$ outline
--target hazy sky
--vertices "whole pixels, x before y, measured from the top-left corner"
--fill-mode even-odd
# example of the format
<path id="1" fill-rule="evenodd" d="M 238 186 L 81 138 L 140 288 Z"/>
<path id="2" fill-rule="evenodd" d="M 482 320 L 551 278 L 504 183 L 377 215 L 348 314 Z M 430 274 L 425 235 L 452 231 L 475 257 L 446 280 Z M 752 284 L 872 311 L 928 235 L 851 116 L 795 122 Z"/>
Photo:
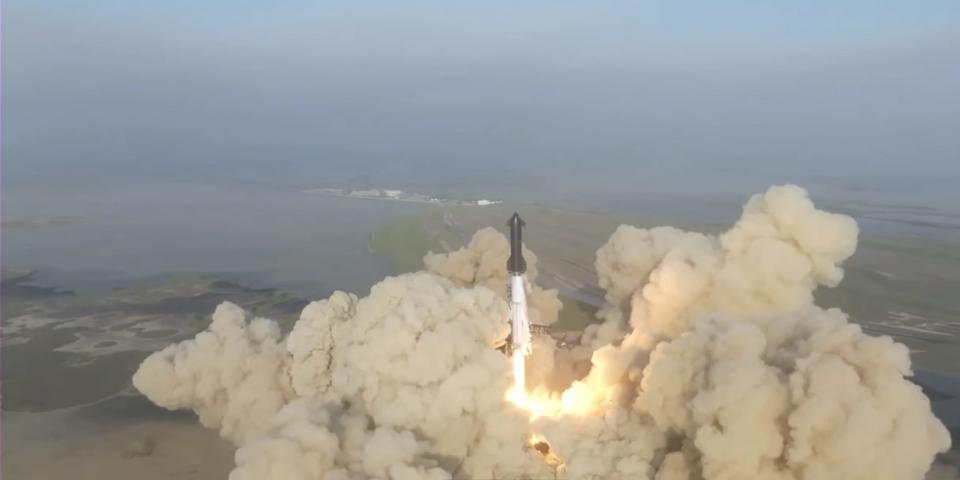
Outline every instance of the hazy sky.
<path id="1" fill-rule="evenodd" d="M 581 2 L 367 2 L 6 0 L 3 5 L 3 164 L 5 181 L 91 181 L 121 178 L 264 179 L 305 183 L 364 172 L 379 178 L 482 178 L 501 172 L 552 178 L 587 172 L 627 184 L 663 172 L 717 174 L 927 175 L 940 179 L 960 177 L 960 1 L 925 1 L 683 2 L 677 1 Z"/>

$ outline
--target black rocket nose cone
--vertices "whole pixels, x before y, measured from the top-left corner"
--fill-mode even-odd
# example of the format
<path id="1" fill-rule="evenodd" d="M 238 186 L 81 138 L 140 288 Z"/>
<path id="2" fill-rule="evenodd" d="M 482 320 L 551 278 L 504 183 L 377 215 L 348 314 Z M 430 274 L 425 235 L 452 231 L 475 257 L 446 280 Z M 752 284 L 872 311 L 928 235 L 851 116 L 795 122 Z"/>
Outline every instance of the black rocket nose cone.
<path id="1" fill-rule="evenodd" d="M 526 264 L 522 254 L 522 228 L 525 224 L 518 214 L 519 213 L 515 213 L 508 221 L 507 224 L 510 228 L 510 245 L 511 247 L 510 256 L 507 262 L 507 269 L 510 274 L 521 274 L 525 272 L 526 268 Z"/>

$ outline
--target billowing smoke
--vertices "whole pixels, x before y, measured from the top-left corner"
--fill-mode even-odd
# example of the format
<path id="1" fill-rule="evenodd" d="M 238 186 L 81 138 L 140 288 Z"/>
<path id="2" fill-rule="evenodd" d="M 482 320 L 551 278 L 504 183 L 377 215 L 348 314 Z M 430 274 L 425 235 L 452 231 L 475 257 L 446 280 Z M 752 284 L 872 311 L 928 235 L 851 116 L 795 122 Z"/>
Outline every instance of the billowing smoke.
<path id="1" fill-rule="evenodd" d="M 480 286 L 489 288 L 505 299 L 510 277 L 506 269 L 506 263 L 510 253 L 510 246 L 507 238 L 490 226 L 477 231 L 466 247 L 448 254 L 427 254 L 424 259 L 426 270 L 449 279 L 458 285 L 467 287 Z M 527 300 L 530 310 L 530 320 L 533 325 L 551 326 L 557 319 L 562 305 L 555 289 L 543 289 L 532 283 L 537 279 L 537 256 L 524 246 L 523 255 L 527 262 L 527 271 L 524 278 L 528 281 Z"/>
<path id="2" fill-rule="evenodd" d="M 642 229 L 622 225 L 597 253 L 596 267 L 607 302 L 574 350 L 557 349 L 549 337 L 540 338 L 528 363 L 533 390 L 527 398 L 506 398 L 512 382 L 509 359 L 497 350 L 509 333 L 505 262 L 510 250 L 506 239 L 492 228 L 479 231 L 465 249 L 425 257 L 426 271 L 385 279 L 365 299 L 341 292 L 307 306 L 285 339 L 274 321 L 252 317 L 228 302 L 218 307 L 208 331 L 149 356 L 134 377 L 134 385 L 159 406 L 195 410 L 203 424 L 239 445 L 231 479 L 412 479 L 545 477 L 659 479 L 922 479 L 935 454 L 949 448 L 950 437 L 919 388 L 905 378 L 911 374 L 908 349 L 886 337 L 867 336 L 838 309 L 823 310 L 813 303 L 814 288 L 837 286 L 843 275 L 840 263 L 854 253 L 858 228 L 851 218 L 817 210 L 801 188 L 783 185 L 750 199 L 739 222 L 719 237 L 666 228 Z M 531 285 L 531 320 L 545 326 L 556 320 L 560 305 L 556 292 Z M 588 360 L 590 371 L 563 391 L 550 391 L 545 381 L 556 364 Z M 529 252 L 528 280 L 535 281 L 536 259 Z"/>
<path id="3" fill-rule="evenodd" d="M 460 286 L 468 287 L 481 286 L 492 289 L 507 302 L 507 287 L 510 281 L 506 266 L 510 253 L 510 247 L 508 239 L 492 227 L 486 227 L 476 232 L 467 246 L 448 254 L 429 254 L 425 256 L 424 263 L 427 271 L 448 278 Z M 562 304 L 555 289 L 542 289 L 534 283 L 538 275 L 536 255 L 524 246 L 522 251 L 528 267 L 525 276 L 529 318 L 532 325 L 548 327 L 557 321 Z M 533 340 L 533 349 L 531 361 L 527 363 L 526 376 L 527 383 L 539 389 L 546 389 L 553 371 L 557 342 L 550 336 L 536 336 Z"/>
<path id="4" fill-rule="evenodd" d="M 238 307 L 225 303 L 216 310 L 210 330 L 149 357 L 134 376 L 134 385 L 157 404 L 169 408 L 193 408 L 206 426 L 219 429 L 223 436 L 240 445 L 233 479 L 389 478 L 449 478 L 454 472 L 473 478 L 522 474 L 544 468 L 536 452 L 526 448 L 527 419 L 522 411 L 507 404 L 503 396 L 511 382 L 508 358 L 493 348 L 509 334 L 507 304 L 493 291 L 484 287 L 460 288 L 445 278 L 427 273 L 415 273 L 387 279 L 373 287 L 369 296 L 362 299 L 341 292 L 307 306 L 286 340 L 280 341 L 276 324 L 262 319 L 249 319 Z"/>

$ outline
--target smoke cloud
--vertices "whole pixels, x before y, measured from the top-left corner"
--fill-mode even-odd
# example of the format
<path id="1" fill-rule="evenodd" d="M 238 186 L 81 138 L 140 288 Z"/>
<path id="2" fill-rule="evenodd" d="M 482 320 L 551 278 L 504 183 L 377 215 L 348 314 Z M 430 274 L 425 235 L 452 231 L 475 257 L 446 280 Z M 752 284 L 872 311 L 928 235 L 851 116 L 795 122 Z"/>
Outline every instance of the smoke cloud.
<path id="1" fill-rule="evenodd" d="M 950 448 L 949 433 L 933 415 L 927 398 L 907 377 L 911 376 L 909 350 L 889 338 L 868 336 L 841 311 L 814 305 L 813 290 L 838 285 L 844 274 L 839 264 L 854 253 L 858 231 L 853 219 L 818 210 L 799 187 L 782 185 L 750 199 L 736 225 L 717 237 L 665 227 L 642 229 L 622 225 L 597 253 L 596 268 L 607 303 L 574 350 L 557 349 L 551 337 L 539 337 L 528 363 L 534 389 L 522 398 L 509 398 L 512 376 L 508 357 L 495 350 L 510 334 L 506 296 L 508 241 L 493 229 L 481 229 L 463 250 L 425 256 L 426 271 L 384 279 L 363 299 L 341 291 L 307 306 L 286 338 L 274 321 L 253 317 L 229 302 L 217 307 L 208 331 L 148 356 L 134 376 L 134 385 L 159 406 L 195 410 L 202 423 L 238 445 L 233 479 L 417 479 L 551 477 L 567 478 L 728 479 L 921 479 L 937 453 Z M 556 292 L 531 285 L 531 319 L 546 326 L 556 320 L 560 305 Z M 556 365 L 579 360 L 589 363 L 589 372 L 561 391 L 550 390 L 548 380 Z M 536 279 L 536 258 L 527 251 L 530 283 Z"/>
<path id="2" fill-rule="evenodd" d="M 429 253 L 423 260 L 427 271 L 447 278 L 459 285 L 468 287 L 481 286 L 489 288 L 505 299 L 510 277 L 505 267 L 510 251 L 509 240 L 492 227 L 486 227 L 476 232 L 467 246 L 448 254 Z M 527 262 L 527 271 L 524 276 L 527 283 L 527 301 L 530 308 L 530 320 L 533 325 L 549 326 L 557 321 L 562 304 L 555 289 L 543 289 L 533 283 L 537 277 L 537 256 L 524 245 L 523 254 Z"/>

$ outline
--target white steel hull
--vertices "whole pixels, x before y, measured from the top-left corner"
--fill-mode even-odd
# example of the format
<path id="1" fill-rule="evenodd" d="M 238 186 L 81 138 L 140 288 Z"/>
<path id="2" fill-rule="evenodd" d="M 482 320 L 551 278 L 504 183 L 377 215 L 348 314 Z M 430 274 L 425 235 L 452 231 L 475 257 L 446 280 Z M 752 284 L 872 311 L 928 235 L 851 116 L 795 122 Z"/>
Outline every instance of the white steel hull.
<path id="1" fill-rule="evenodd" d="M 531 333 L 527 309 L 524 280 L 522 275 L 511 275 L 511 354 L 516 384 L 522 391 L 525 387 L 525 358 L 531 351 Z"/>

